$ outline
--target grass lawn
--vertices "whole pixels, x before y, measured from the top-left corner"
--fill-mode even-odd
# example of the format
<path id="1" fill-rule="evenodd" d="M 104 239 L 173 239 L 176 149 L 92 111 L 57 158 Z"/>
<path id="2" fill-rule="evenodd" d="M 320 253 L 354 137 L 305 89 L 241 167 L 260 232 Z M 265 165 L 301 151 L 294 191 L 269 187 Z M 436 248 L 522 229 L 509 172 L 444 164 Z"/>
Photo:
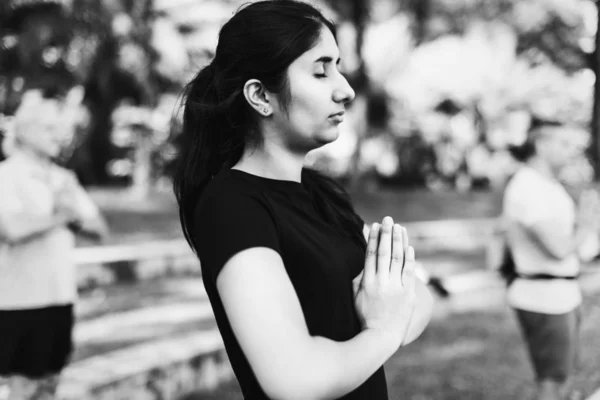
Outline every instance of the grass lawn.
<path id="1" fill-rule="evenodd" d="M 471 219 L 497 217 L 501 210 L 501 193 L 494 191 L 477 191 L 462 193 L 449 191 L 435 192 L 425 189 L 402 190 L 387 188 L 383 188 L 371 193 L 356 193 L 351 196 L 357 212 L 367 223 L 381 220 L 384 216 L 389 215 L 400 222 L 409 222 L 454 219 Z"/>
<path id="2" fill-rule="evenodd" d="M 500 210 L 500 196 L 498 192 L 484 191 L 464 193 L 448 192 L 433 192 L 423 189 L 418 189 L 407 191 L 387 189 L 382 189 L 372 193 L 356 193 L 352 195 L 353 202 L 358 213 L 368 223 L 379 221 L 388 214 L 401 223 L 408 222 L 446 219 L 483 218 L 498 216 Z M 176 202 L 170 193 L 155 193 L 145 200 L 138 200 L 128 197 L 127 193 L 116 189 L 92 189 L 90 192 L 94 200 L 102 210 L 108 221 L 112 233 L 108 243 L 134 242 L 146 240 L 166 239 L 181 237 L 181 230 L 178 217 Z"/>

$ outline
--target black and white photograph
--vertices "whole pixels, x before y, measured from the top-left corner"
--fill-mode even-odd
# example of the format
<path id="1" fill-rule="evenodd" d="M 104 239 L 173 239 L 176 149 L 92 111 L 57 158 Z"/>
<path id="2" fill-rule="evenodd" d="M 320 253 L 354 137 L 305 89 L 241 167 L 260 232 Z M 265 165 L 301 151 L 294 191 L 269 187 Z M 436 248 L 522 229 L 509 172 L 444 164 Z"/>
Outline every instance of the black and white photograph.
<path id="1" fill-rule="evenodd" d="M 600 400 L 600 79 L 600 3 L 596 0 L 0 0 L 0 400 Z"/>

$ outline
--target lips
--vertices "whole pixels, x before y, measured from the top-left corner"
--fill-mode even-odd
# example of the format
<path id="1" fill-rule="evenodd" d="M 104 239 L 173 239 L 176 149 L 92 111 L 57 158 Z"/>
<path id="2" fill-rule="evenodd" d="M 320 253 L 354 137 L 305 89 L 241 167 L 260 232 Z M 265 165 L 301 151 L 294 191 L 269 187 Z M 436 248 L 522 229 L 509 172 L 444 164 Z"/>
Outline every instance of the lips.
<path id="1" fill-rule="evenodd" d="M 345 113 L 345 111 L 340 111 L 340 112 L 333 114 L 332 114 L 328 117 L 343 117 Z"/>

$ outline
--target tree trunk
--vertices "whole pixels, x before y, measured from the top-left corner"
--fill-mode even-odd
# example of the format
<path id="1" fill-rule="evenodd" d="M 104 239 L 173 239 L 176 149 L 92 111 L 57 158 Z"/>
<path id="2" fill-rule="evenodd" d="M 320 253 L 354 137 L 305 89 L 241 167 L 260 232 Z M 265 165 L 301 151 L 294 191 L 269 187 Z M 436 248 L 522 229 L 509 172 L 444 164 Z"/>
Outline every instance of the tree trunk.
<path id="1" fill-rule="evenodd" d="M 136 136 L 136 146 L 134 152 L 134 161 L 132 178 L 132 182 L 130 188 L 130 192 L 135 199 L 143 199 L 147 197 L 151 191 L 152 185 L 152 151 L 153 147 L 152 140 L 152 132 L 144 127 L 133 127 L 135 138 Z"/>
<path id="2" fill-rule="evenodd" d="M 368 101 L 370 86 L 369 78 L 367 74 L 364 59 L 362 55 L 362 49 L 366 27 L 368 19 L 369 6 L 369 0 L 354 0 L 352 3 L 351 19 L 356 29 L 356 36 L 355 49 L 359 62 L 353 81 L 353 86 L 356 93 L 355 105 L 356 109 L 355 121 L 361 121 L 364 123 L 356 123 L 355 128 L 357 139 L 355 151 L 351 158 L 349 177 L 349 191 L 352 193 L 362 190 L 365 182 L 362 178 L 359 166 L 360 162 L 360 151 L 364 140 L 369 130 L 369 125 L 367 119 L 365 101 Z M 362 113 L 362 117 L 358 115 Z"/>
<path id="3" fill-rule="evenodd" d="M 592 67 L 596 77 L 594 89 L 594 99 L 591 129 L 591 146 L 589 150 L 589 153 L 594 170 L 595 181 L 600 181 L 600 112 L 600 7 L 597 7 L 598 17 L 598 27 L 595 39 L 595 48 L 592 63 Z"/>

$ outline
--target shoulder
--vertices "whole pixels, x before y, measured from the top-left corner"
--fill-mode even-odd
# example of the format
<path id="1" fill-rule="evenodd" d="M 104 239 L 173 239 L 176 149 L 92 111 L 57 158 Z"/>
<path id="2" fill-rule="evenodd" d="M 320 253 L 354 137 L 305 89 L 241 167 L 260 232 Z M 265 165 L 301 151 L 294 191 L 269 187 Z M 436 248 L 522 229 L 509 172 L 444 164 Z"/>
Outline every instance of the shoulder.
<path id="1" fill-rule="evenodd" d="M 203 193 L 200 201 L 200 205 L 209 205 L 214 206 L 223 205 L 227 206 L 243 202 L 257 202 L 261 203 L 267 200 L 261 188 L 251 183 L 241 179 L 237 179 L 229 175 L 223 175 L 217 176 L 210 181 L 206 187 Z"/>
<path id="2" fill-rule="evenodd" d="M 205 221 L 214 221 L 218 223 L 229 220 L 233 220 L 244 221 L 250 219 L 254 221 L 267 218 L 272 218 L 271 206 L 263 190 L 259 187 L 247 181 L 229 176 L 218 176 L 209 182 L 197 204 L 196 213 L 196 218 Z"/>
<path id="3" fill-rule="evenodd" d="M 518 197 L 529 198 L 538 194 L 542 194 L 543 190 L 547 186 L 543 179 L 541 179 L 535 171 L 528 167 L 523 167 L 517 171 L 508 184 L 506 188 L 505 197 L 511 198 Z"/>
<path id="4" fill-rule="evenodd" d="M 51 174 L 58 180 L 65 182 L 75 183 L 79 185 L 79 181 L 75 173 L 71 170 L 63 167 L 56 164 L 52 164 L 51 170 Z"/>
<path id="5" fill-rule="evenodd" d="M 18 179 L 19 179 L 20 171 L 16 163 L 10 158 L 0 162 L 0 180 L 3 192 L 8 184 Z"/>
<path id="6" fill-rule="evenodd" d="M 11 173 L 14 169 L 14 163 L 12 159 L 13 158 L 8 158 L 0 162 L 0 175 L 4 176 L 7 174 Z"/>

